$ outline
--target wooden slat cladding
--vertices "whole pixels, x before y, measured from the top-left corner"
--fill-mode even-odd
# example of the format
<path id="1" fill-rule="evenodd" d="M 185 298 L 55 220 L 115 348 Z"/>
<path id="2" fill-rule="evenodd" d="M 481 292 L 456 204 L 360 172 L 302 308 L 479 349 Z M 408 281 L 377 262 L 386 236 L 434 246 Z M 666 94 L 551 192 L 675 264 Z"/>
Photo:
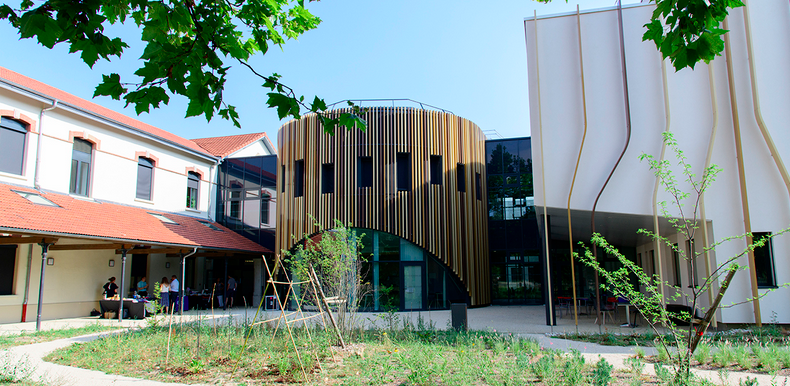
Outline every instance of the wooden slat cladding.
<path id="1" fill-rule="evenodd" d="M 338 129 L 333 137 L 325 133 L 313 114 L 283 125 L 278 134 L 280 172 L 278 176 L 278 189 L 285 191 L 278 195 L 276 250 L 290 249 L 297 241 L 292 236 L 311 235 L 318 231 L 317 222 L 330 229 L 335 219 L 355 227 L 372 229 L 397 235 L 412 242 L 430 252 L 454 272 L 466 288 L 473 306 L 490 304 L 490 293 L 488 256 L 486 172 L 485 167 L 485 136 L 477 125 L 468 120 L 448 113 L 403 107 L 379 107 L 368 109 L 364 117 L 368 123 L 367 131 Z M 411 190 L 398 191 L 396 158 L 398 153 L 409 153 L 411 162 Z M 373 187 L 358 187 L 359 172 L 358 167 L 359 157 L 373 157 Z M 334 164 L 335 184 L 333 193 L 321 193 L 321 166 L 326 163 Z M 304 159 L 304 195 L 294 198 L 294 163 Z M 430 155 L 441 155 L 442 184 L 430 184 Z M 458 192 L 456 168 L 459 163 L 464 164 L 465 192 Z M 479 172 L 482 186 L 481 199 L 477 199 L 476 176 Z"/>

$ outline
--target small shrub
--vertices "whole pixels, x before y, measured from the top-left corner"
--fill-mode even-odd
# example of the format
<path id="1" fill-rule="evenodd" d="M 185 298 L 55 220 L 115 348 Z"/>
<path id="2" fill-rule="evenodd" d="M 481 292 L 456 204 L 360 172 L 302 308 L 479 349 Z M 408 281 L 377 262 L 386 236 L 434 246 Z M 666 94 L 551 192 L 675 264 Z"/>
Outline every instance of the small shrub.
<path id="1" fill-rule="evenodd" d="M 733 353 L 735 361 L 741 368 L 748 370 L 752 369 L 753 366 L 751 356 L 748 348 L 744 345 L 739 345 L 734 348 Z"/>
<path id="2" fill-rule="evenodd" d="M 530 367 L 532 371 L 539 380 L 548 383 L 552 381 L 556 375 L 556 361 L 554 355 L 549 354 L 541 357 Z"/>
<path id="3" fill-rule="evenodd" d="M 634 357 L 625 359 L 625 364 L 629 367 L 629 371 L 635 375 L 640 376 L 643 374 L 645 365 L 643 361 L 638 358 L 632 358 Z"/>
<path id="4" fill-rule="evenodd" d="M 659 380 L 661 384 L 665 385 L 670 383 L 672 377 L 669 369 L 661 364 L 657 363 L 653 365 L 656 376 Z"/>
<path id="5" fill-rule="evenodd" d="M 634 349 L 634 353 L 636 357 L 636 358 L 643 359 L 644 359 L 646 354 L 644 349 L 638 346 L 637 345 Z"/>
<path id="6" fill-rule="evenodd" d="M 743 379 L 739 381 L 739 386 L 758 386 L 759 384 L 757 378 L 747 377 L 744 381 Z"/>
<path id="7" fill-rule="evenodd" d="M 585 359 L 578 350 L 571 350 L 571 356 L 565 359 L 563 375 L 565 385 L 570 386 L 582 385 L 584 378 L 584 369 Z"/>
<path id="8" fill-rule="evenodd" d="M 612 375 L 613 366 L 607 362 L 603 357 L 595 365 L 593 371 L 593 384 L 596 386 L 608 386 L 611 382 L 613 378 Z"/>
<path id="9" fill-rule="evenodd" d="M 710 356 L 711 347 L 707 344 L 701 342 L 697 347 L 696 351 L 694 353 L 694 358 L 700 365 L 704 365 L 708 363 Z"/>
<path id="10" fill-rule="evenodd" d="M 712 355 L 713 363 L 717 366 L 722 367 L 726 367 L 732 364 L 735 360 L 733 353 L 732 347 L 728 341 L 723 344 L 719 345 L 718 350 Z"/>

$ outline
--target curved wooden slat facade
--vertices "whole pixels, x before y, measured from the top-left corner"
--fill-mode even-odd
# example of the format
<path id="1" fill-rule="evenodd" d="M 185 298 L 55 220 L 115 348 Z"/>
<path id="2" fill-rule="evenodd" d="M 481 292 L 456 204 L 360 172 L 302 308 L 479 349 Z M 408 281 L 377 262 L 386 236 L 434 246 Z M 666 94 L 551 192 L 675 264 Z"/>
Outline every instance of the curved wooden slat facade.
<path id="1" fill-rule="evenodd" d="M 319 231 L 309 216 L 313 216 L 323 227 L 330 228 L 336 219 L 356 227 L 388 232 L 408 240 L 425 249 L 448 267 L 464 285 L 470 297 L 472 307 L 490 303 L 485 156 L 485 136 L 477 125 L 468 120 L 449 113 L 402 107 L 375 107 L 367 110 L 364 116 L 368 123 L 367 131 L 337 129 L 335 136 L 327 135 L 313 114 L 283 125 L 278 134 L 280 171 L 277 183 L 280 190 L 277 208 L 277 250 L 289 249 L 295 244 L 292 235 L 309 235 Z M 411 190 L 398 191 L 396 158 L 398 153 L 409 153 L 411 165 Z M 358 187 L 358 156 L 373 158 L 373 187 Z M 321 193 L 321 176 L 322 164 L 334 163 L 334 193 Z M 304 161 L 304 187 L 302 197 L 294 197 L 294 163 L 299 160 Z M 442 184 L 430 184 L 430 155 L 441 155 Z M 457 171 L 459 163 L 464 165 L 465 192 L 458 192 Z"/>

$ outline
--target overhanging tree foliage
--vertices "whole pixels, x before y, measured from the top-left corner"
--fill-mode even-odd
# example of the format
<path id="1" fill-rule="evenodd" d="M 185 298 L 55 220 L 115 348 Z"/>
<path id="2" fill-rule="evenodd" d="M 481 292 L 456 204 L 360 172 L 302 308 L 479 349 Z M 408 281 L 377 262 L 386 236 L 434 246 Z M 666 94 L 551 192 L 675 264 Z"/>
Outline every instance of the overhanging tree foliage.
<path id="1" fill-rule="evenodd" d="M 124 82 L 118 73 L 105 74 L 101 83 L 96 87 L 94 96 L 108 96 L 134 106 L 137 114 L 168 104 L 172 95 L 181 95 L 189 100 L 186 117 L 204 115 L 209 122 L 216 114 L 240 127 L 239 116 L 235 106 L 226 102 L 224 92 L 228 71 L 234 65 L 246 67 L 262 81 L 262 85 L 267 91 L 267 106 L 276 108 L 280 118 L 290 117 L 299 118 L 305 111 L 317 114 L 327 132 L 334 133 L 336 126 L 367 128 L 358 107 L 349 102 L 351 110 L 340 114 L 329 114 L 325 101 L 317 97 L 309 101 L 281 82 L 279 74 L 264 76 L 247 62 L 254 54 L 265 54 L 272 45 L 279 46 L 317 27 L 321 20 L 309 12 L 303 0 L 218 0 L 214 1 L 132 0 L 53 0 L 43 1 L 22 0 L 17 7 L 6 4 L 0 5 L 0 19 L 8 20 L 22 38 L 34 38 L 45 47 L 52 48 L 58 44 L 67 44 L 71 53 L 79 53 L 83 61 L 91 67 L 100 59 L 109 60 L 119 58 L 129 45 L 118 37 L 108 36 L 105 31 L 106 26 L 132 21 L 140 30 L 140 38 L 146 46 L 141 57 L 142 66 L 133 73 L 139 77 L 136 82 Z M 670 59 L 677 70 L 714 59 L 723 49 L 722 36 L 726 31 L 718 27 L 730 9 L 744 5 L 740 0 L 654 0 L 657 7 L 642 39 L 654 41 L 664 57 Z"/>
<path id="2" fill-rule="evenodd" d="M 247 63 L 253 54 L 265 54 L 272 45 L 279 46 L 316 27 L 321 20 L 308 11 L 303 0 L 228 0 L 206 1 L 129 0 L 121 1 L 97 0 L 52 0 L 41 2 L 23 0 L 17 9 L 5 3 L 0 8 L 0 19 L 6 19 L 18 30 L 21 38 L 36 38 L 40 44 L 50 49 L 59 44 L 68 44 L 70 53 L 80 53 L 82 60 L 91 67 L 100 59 L 109 60 L 119 58 L 129 45 L 118 37 L 108 36 L 104 29 L 109 25 L 131 21 L 140 28 L 140 39 L 146 44 L 141 58 L 142 66 L 134 72 L 140 80 L 132 83 L 123 82 L 117 73 L 106 74 L 95 90 L 94 96 L 108 96 L 134 106 L 137 114 L 168 104 L 171 95 L 181 95 L 189 100 L 186 117 L 204 115 L 209 122 L 216 114 L 240 127 L 239 116 L 234 106 L 227 103 L 224 93 L 228 70 L 233 65 L 240 65 L 248 68 L 261 79 L 263 87 L 269 90 L 267 104 L 277 110 L 280 118 L 290 117 L 299 118 L 303 111 L 317 113 L 326 131 L 331 133 L 338 126 L 366 128 L 365 121 L 360 117 L 358 108 L 352 104 L 350 112 L 334 115 L 326 114 L 327 104 L 317 96 L 310 103 L 281 82 L 278 74 L 263 76 Z"/>

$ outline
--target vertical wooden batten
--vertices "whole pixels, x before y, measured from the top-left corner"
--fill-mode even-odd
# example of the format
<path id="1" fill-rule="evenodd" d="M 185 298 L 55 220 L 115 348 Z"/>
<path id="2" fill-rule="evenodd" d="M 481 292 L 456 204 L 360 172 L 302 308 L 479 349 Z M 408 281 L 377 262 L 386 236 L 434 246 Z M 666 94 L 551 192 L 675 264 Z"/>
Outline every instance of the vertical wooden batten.
<path id="1" fill-rule="evenodd" d="M 331 228 L 335 219 L 352 226 L 391 233 L 420 246 L 449 268 L 464 286 L 474 307 L 489 304 L 491 299 L 488 260 L 488 224 L 485 159 L 485 136 L 478 126 L 469 120 L 445 112 L 403 107 L 372 107 L 363 115 L 368 123 L 367 131 L 338 129 L 334 136 L 325 133 L 314 114 L 283 124 L 278 134 L 280 165 L 285 165 L 285 174 L 278 176 L 278 190 L 284 183 L 285 190 L 278 198 L 276 251 L 289 250 L 297 241 L 291 235 L 308 236 L 319 231 L 310 215 L 325 229 Z M 398 191 L 396 159 L 399 152 L 409 153 L 411 160 L 411 190 Z M 361 156 L 373 156 L 373 187 L 358 187 L 358 161 Z M 335 167 L 335 193 L 321 193 L 321 166 L 325 163 L 333 163 Z M 302 197 L 293 197 L 293 165 L 296 160 L 304 160 L 304 193 Z M 432 185 L 429 176 L 431 155 L 441 155 L 443 176 L 442 185 Z M 464 164 L 465 192 L 458 192 L 456 173 L 458 163 Z M 477 199 L 476 176 L 481 174 L 481 200 Z M 335 110 L 329 114 L 341 113 L 347 110 Z"/>

